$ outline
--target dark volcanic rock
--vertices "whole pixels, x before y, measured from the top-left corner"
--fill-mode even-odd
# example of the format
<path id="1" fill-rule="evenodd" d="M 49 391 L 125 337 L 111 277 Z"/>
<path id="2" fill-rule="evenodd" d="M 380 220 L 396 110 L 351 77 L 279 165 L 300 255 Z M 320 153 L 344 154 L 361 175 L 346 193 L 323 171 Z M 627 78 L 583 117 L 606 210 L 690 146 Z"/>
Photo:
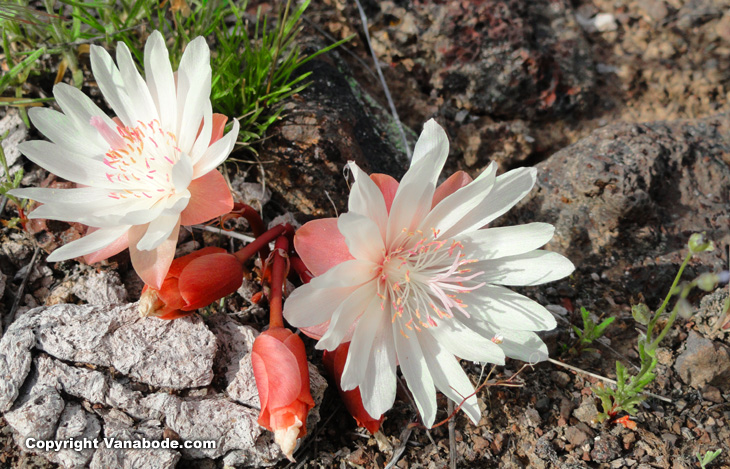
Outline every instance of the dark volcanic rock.
<path id="1" fill-rule="evenodd" d="M 725 346 L 703 337 L 691 330 L 687 341 L 686 350 L 679 355 L 674 365 L 675 369 L 684 382 L 697 389 L 701 389 L 707 384 L 725 388 L 730 384 L 730 350 Z"/>
<path id="2" fill-rule="evenodd" d="M 730 168 L 727 161 L 730 150 L 730 125 L 725 115 L 706 119 L 640 124 L 619 124 L 596 130 L 588 137 L 560 151 L 538 166 L 539 172 L 536 187 L 516 211 L 507 217 L 524 221 L 544 220 L 556 225 L 556 234 L 548 248 L 563 252 L 577 265 L 604 273 L 609 282 L 622 282 L 632 296 L 641 292 L 652 302 L 665 294 L 687 249 L 688 238 L 694 232 L 705 231 L 718 247 L 730 243 Z M 724 266 L 721 249 L 698 257 L 702 264 L 701 270 L 720 270 Z"/>
<path id="3" fill-rule="evenodd" d="M 314 60 L 302 68 L 312 72 L 311 86 L 302 92 L 297 102 L 285 112 L 285 117 L 269 129 L 270 137 L 264 142 L 261 154 L 261 160 L 275 160 L 275 165 L 263 165 L 266 172 L 266 184 L 273 188 L 275 194 L 282 194 L 285 200 L 297 210 L 310 215 L 333 215 L 332 202 L 338 211 L 345 209 L 349 191 L 343 170 L 348 161 L 353 160 L 368 173 L 377 172 L 386 173 L 399 178 L 407 167 L 407 159 L 397 127 L 389 120 L 390 116 L 377 106 L 347 73 L 342 71 L 343 64 L 336 65 L 326 60 Z"/>

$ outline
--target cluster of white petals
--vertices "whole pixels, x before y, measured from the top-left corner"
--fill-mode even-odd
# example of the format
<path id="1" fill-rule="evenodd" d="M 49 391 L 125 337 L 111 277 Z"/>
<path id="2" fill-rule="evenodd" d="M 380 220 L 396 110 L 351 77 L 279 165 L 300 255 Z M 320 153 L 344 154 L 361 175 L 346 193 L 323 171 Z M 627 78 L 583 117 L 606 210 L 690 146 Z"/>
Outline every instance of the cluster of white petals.
<path id="1" fill-rule="evenodd" d="M 20 145 L 20 149 L 29 159 L 58 176 L 76 183 L 78 187 L 73 189 L 26 188 L 12 191 L 15 196 L 33 199 L 44 204 L 31 213 L 30 217 L 76 222 L 97 228 L 84 237 L 63 246 L 49 256 L 48 261 L 57 261 L 97 253 L 93 260 L 99 260 L 130 246 L 135 267 L 147 283 L 155 284 L 171 262 L 180 224 L 200 223 L 223 213 L 232 203 L 230 195 L 215 168 L 225 160 L 233 148 L 238 132 L 238 122 L 234 121 L 232 130 L 221 138 L 214 138 L 216 122 L 210 101 L 211 83 L 210 53 L 204 38 L 199 37 L 189 43 L 183 55 L 177 72 L 173 72 L 162 35 L 156 30 L 147 41 L 144 52 L 145 79 L 138 71 L 128 48 L 121 42 L 117 48 L 117 65 L 103 47 L 91 46 L 91 67 L 100 90 L 117 117 L 113 120 L 78 89 L 62 83 L 54 86 L 54 96 L 63 113 L 47 108 L 33 108 L 29 113 L 32 122 L 50 141 L 29 141 Z"/>
<path id="2" fill-rule="evenodd" d="M 359 387 L 365 409 L 375 417 L 391 408 L 396 394 L 396 368 L 400 367 L 426 426 L 432 426 L 436 415 L 436 389 L 458 403 L 475 423 L 481 418 L 473 386 L 456 358 L 503 365 L 506 356 L 534 363 L 547 358 L 547 348 L 535 332 L 555 328 L 555 319 L 543 306 L 505 286 L 537 285 L 563 278 L 575 270 L 571 262 L 559 254 L 537 249 L 552 239 L 554 227 L 545 223 L 493 228 L 483 228 L 512 207 L 533 188 L 537 170 L 523 167 L 497 176 L 495 164 L 488 167 L 475 180 L 445 192 L 437 190 L 437 181 L 448 154 L 448 138 L 436 121 L 428 121 L 417 143 L 410 168 L 400 183 L 368 177 L 354 162 L 348 163 L 355 180 L 349 198 L 349 211 L 331 223 L 319 220 L 303 227 L 295 240 L 298 252 L 317 277 L 294 291 L 285 304 L 284 315 L 291 324 L 320 339 L 316 348 L 333 351 L 343 342 L 351 341 L 341 384 L 344 391 Z M 324 267 L 318 267 L 329 252 L 340 259 Z M 337 249 L 338 235 L 347 248 Z"/>

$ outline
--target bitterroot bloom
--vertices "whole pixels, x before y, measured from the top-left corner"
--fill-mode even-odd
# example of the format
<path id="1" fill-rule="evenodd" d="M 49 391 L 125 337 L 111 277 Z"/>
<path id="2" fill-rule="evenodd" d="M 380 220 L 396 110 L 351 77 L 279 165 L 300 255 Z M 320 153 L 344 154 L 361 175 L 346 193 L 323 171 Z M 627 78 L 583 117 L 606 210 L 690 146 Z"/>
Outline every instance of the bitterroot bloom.
<path id="1" fill-rule="evenodd" d="M 29 159 L 60 177 L 76 183 L 80 187 L 66 190 L 31 188 L 13 190 L 11 195 L 33 199 L 44 204 L 31 213 L 30 218 L 42 218 L 82 223 L 92 227 L 87 235 L 56 250 L 47 258 L 51 262 L 85 256 L 89 264 L 105 259 L 129 247 L 134 268 L 147 285 L 160 288 L 174 255 L 180 225 L 198 224 L 229 212 L 233 205 L 231 194 L 223 177 L 215 168 L 225 160 L 234 146 L 239 127 L 235 120 L 232 130 L 221 138 L 226 117 L 213 114 L 210 100 L 211 84 L 210 52 L 204 38 L 198 37 L 189 43 L 183 55 L 177 72 L 173 72 L 162 35 L 155 31 L 147 41 L 144 52 L 145 80 L 138 72 L 128 48 L 122 42 L 117 45 L 117 65 L 103 47 L 91 46 L 91 63 L 93 74 L 106 100 L 117 116 L 114 120 L 107 116 L 82 92 L 66 84 L 54 86 L 54 96 L 63 113 L 46 108 L 35 108 L 28 111 L 32 122 L 50 141 L 32 141 L 21 144 L 19 148 Z"/>
<path id="2" fill-rule="evenodd" d="M 349 198 L 349 211 L 338 218 L 315 220 L 304 225 L 295 236 L 295 248 L 315 277 L 311 282 L 296 289 L 285 303 L 284 315 L 289 322 L 319 340 L 316 348 L 334 351 L 341 343 L 351 341 L 340 385 L 345 391 L 359 387 L 365 409 L 371 415 L 379 416 L 391 408 L 396 394 L 396 366 L 400 367 L 426 426 L 432 426 L 436 416 L 436 389 L 459 404 L 475 423 L 481 418 L 473 387 L 456 358 L 503 365 L 506 356 L 534 363 L 547 358 L 547 348 L 534 331 L 554 329 L 555 319 L 544 307 L 504 286 L 537 285 L 563 278 L 575 270 L 571 262 L 559 254 L 536 249 L 551 240 L 554 227 L 544 223 L 492 228 L 483 228 L 512 207 L 530 191 L 536 180 L 535 168 L 518 168 L 497 177 L 494 164 L 472 181 L 463 171 L 452 176 L 437 188 L 437 180 L 448 154 L 448 138 L 436 121 L 428 121 L 417 143 L 410 167 L 400 183 L 387 175 L 375 174 L 369 177 L 353 162 L 348 163 L 355 180 Z"/>

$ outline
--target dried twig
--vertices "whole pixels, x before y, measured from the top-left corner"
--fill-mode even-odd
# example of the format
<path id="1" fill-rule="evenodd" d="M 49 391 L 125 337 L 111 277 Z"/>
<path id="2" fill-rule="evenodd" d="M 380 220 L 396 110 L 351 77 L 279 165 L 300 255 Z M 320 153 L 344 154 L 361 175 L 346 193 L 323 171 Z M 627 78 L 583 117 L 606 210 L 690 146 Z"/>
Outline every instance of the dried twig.
<path id="1" fill-rule="evenodd" d="M 455 430 L 455 419 L 451 418 L 448 425 L 449 443 L 449 447 L 450 469 L 456 469 L 458 456 L 456 451 Z M 454 402 L 450 399 L 448 399 L 447 406 L 447 412 L 451 415 L 454 411 Z"/>
<path id="2" fill-rule="evenodd" d="M 29 278 L 40 253 L 40 247 L 36 246 L 34 253 L 28 266 L 28 269 L 21 283 L 17 292 L 8 316 L 8 327 L 12 321 L 12 320 L 23 296 L 23 294 Z"/>
<path id="3" fill-rule="evenodd" d="M 193 225 L 191 228 L 223 235 L 243 241 L 249 243 L 255 241 L 255 238 L 232 231 L 230 231 L 216 227 L 204 225 Z"/>
<path id="4" fill-rule="evenodd" d="M 548 358 L 547 361 L 554 364 L 571 370 L 600 380 L 614 385 L 617 385 L 616 381 L 606 377 L 586 371 L 577 367 L 552 359 Z M 642 393 L 652 397 L 668 403 L 674 403 L 671 399 L 655 394 L 648 392 L 644 392 Z"/>

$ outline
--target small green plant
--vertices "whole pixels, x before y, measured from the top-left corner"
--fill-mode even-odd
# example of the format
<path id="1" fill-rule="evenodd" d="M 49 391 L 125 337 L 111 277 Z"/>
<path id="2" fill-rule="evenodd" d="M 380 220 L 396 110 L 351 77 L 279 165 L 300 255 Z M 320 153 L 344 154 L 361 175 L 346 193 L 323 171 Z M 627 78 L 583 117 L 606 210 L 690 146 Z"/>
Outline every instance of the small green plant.
<path id="1" fill-rule="evenodd" d="M 689 251 L 679 269 L 671 287 L 662 304 L 653 314 L 647 306 L 642 304 L 634 306 L 632 313 L 635 320 L 646 327 L 646 333 L 639 336 L 638 347 L 641 366 L 637 374 L 630 376 L 622 362 L 616 362 L 616 389 L 599 384 L 594 391 L 601 401 L 603 410 L 598 416 L 598 421 L 616 418 L 621 411 L 632 415 L 636 413 L 636 406 L 644 400 L 643 390 L 656 378 L 654 371 L 657 365 L 656 352 L 659 345 L 671 328 L 678 315 L 688 318 L 693 313 L 687 298 L 693 288 L 698 287 L 706 291 L 712 291 L 720 281 L 728 280 L 710 272 L 703 274 L 693 281 L 679 285 L 681 275 L 694 254 L 713 250 L 714 246 L 711 241 L 706 240 L 704 233 L 691 235 L 688 245 Z M 657 333 L 657 324 L 665 311 L 671 299 L 675 295 L 679 296 L 663 327 Z"/>
<path id="2" fill-rule="evenodd" d="M 590 312 L 581 306 L 581 314 L 583 325 L 582 329 L 574 325 L 571 326 L 578 339 L 572 347 L 567 351 L 571 355 L 578 355 L 584 352 L 595 351 L 595 349 L 587 347 L 604 335 L 607 328 L 615 319 L 615 317 L 610 317 L 603 320 L 600 324 L 596 324 L 590 317 Z"/>
<path id="3" fill-rule="evenodd" d="M 702 469 L 706 469 L 706 467 L 710 464 L 722 453 L 722 448 L 714 451 L 708 451 L 701 457 L 699 451 L 696 455 L 699 463 Z"/>
<path id="4" fill-rule="evenodd" d="M 5 197 L 16 205 L 18 211 L 19 217 L 12 218 L 8 221 L 3 221 L 3 224 L 9 227 L 15 227 L 20 222 L 22 226 L 26 218 L 24 211 L 25 206 L 27 203 L 27 199 L 22 200 L 22 201 L 11 195 L 7 194 L 8 191 L 19 187 L 24 174 L 22 167 L 17 171 L 11 180 L 9 169 L 3 147 L 2 146 L 2 141 L 7 137 L 8 133 L 7 131 L 4 135 L 0 136 L 0 163 L 4 171 L 4 180 L 0 181 L 0 195 Z"/>

